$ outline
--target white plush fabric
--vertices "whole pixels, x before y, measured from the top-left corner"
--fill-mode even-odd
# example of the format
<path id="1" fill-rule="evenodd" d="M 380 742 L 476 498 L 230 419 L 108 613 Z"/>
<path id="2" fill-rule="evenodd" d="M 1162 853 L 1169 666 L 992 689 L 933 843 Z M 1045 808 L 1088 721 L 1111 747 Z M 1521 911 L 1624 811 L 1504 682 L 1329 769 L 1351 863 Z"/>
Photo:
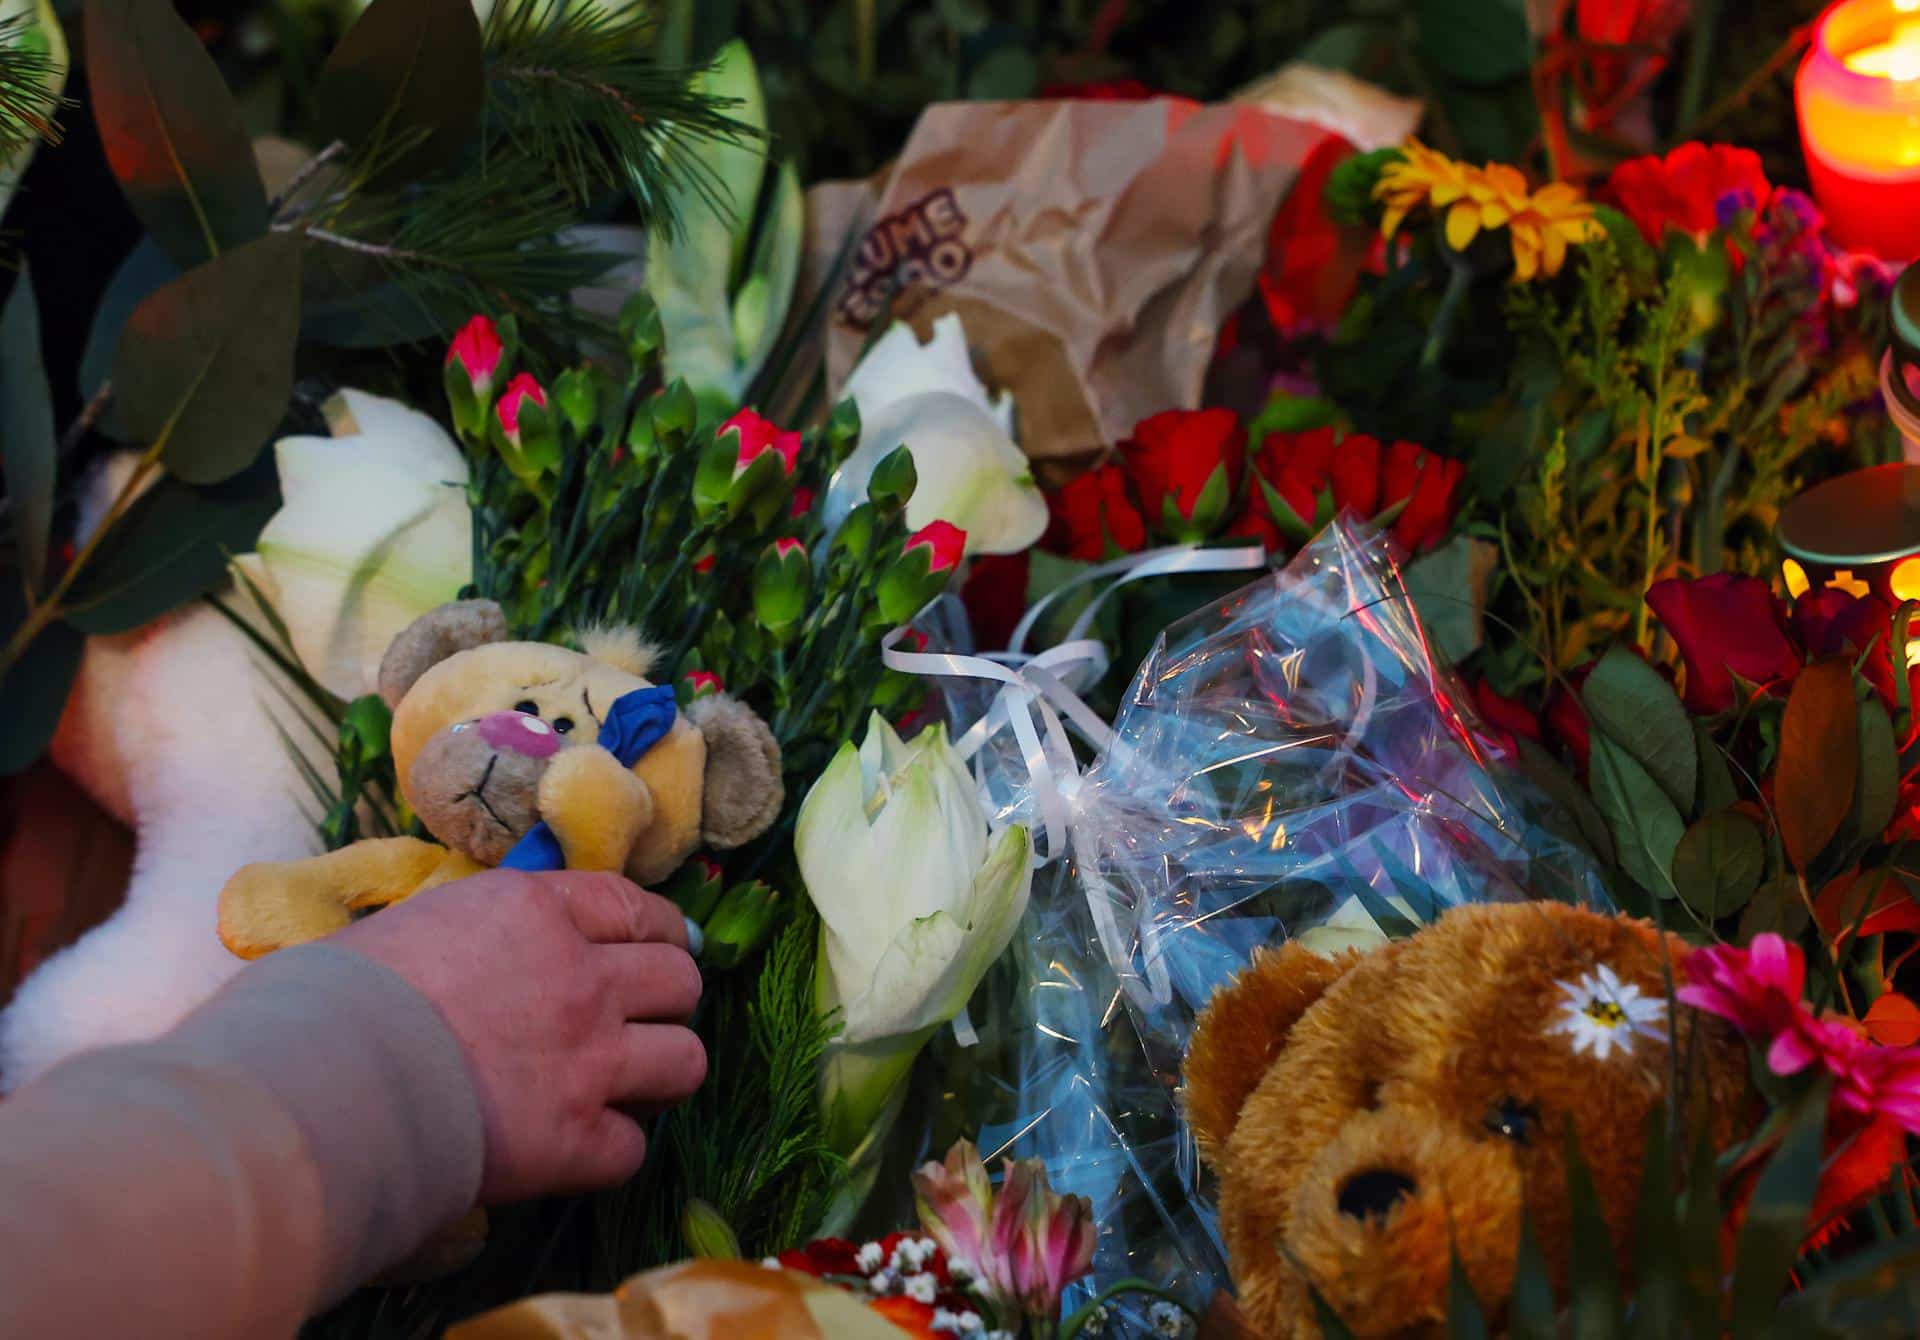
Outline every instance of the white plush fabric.
<path id="1" fill-rule="evenodd" d="M 55 760 L 107 809 L 134 827 L 139 841 L 125 904 L 111 918 L 31 973 L 0 1018 L 0 1089 L 16 1088 L 76 1051 L 157 1036 L 202 1002 L 243 965 L 218 940 L 216 924 L 217 893 L 230 873 L 249 861 L 292 859 L 318 851 L 308 791 L 273 723 L 277 717 L 296 739 L 316 743 L 274 691 L 269 664 L 220 613 L 201 602 L 122 638 L 91 638 L 54 749 Z M 100 486 L 117 483 L 110 467 Z"/>

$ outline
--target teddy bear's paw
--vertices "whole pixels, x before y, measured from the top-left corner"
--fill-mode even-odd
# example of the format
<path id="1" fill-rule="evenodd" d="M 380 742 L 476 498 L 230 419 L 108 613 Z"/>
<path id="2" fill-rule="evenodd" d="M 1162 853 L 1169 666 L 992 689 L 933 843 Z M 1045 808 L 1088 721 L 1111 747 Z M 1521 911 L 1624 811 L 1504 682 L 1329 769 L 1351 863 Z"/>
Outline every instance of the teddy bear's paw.
<path id="1" fill-rule="evenodd" d="M 702 733 L 707 745 L 702 821 L 703 837 L 711 846 L 723 849 L 738 847 L 765 832 L 778 816 L 784 800 L 780 748 L 768 725 L 749 708 L 727 695 L 718 694 L 699 699 L 688 708 L 687 716 Z"/>
<path id="2" fill-rule="evenodd" d="M 347 926 L 352 918 L 344 902 L 317 888 L 305 862 L 251 864 L 238 870 L 221 890 L 218 911 L 219 938 L 233 954 L 246 959 L 257 958 L 283 947 L 319 938 Z"/>
<path id="3" fill-rule="evenodd" d="M 561 750 L 547 767 L 538 788 L 539 811 L 561 843 L 568 869 L 621 870 L 641 832 L 653 821 L 654 803 L 647 785 L 605 749 L 585 744 Z"/>

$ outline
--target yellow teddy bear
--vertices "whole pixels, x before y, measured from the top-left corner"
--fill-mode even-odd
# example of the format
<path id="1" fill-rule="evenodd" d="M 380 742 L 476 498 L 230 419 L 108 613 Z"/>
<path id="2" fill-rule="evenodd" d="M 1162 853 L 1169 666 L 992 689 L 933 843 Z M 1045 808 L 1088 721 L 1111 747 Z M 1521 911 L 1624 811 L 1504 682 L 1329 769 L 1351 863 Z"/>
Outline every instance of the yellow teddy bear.
<path id="1" fill-rule="evenodd" d="M 668 689 L 648 694 L 660 715 L 630 767 L 600 742 L 614 705 L 648 685 L 652 653 L 630 629 L 602 629 L 582 634 L 580 652 L 551 644 L 507 641 L 504 615 L 492 601 L 468 600 L 440 607 L 417 620 L 394 640 L 380 665 L 379 692 L 392 709 L 391 748 L 402 795 L 440 844 L 409 837 L 364 840 L 305 861 L 244 866 L 222 888 L 218 932 L 231 952 L 248 959 L 340 929 L 360 912 L 502 863 L 523 839 L 549 841 L 568 869 L 620 870 L 642 885 L 663 880 L 702 844 L 725 849 L 747 842 L 770 827 L 783 803 L 779 748 L 770 730 L 750 709 L 723 694 L 703 697 L 682 714 L 673 710 Z"/>

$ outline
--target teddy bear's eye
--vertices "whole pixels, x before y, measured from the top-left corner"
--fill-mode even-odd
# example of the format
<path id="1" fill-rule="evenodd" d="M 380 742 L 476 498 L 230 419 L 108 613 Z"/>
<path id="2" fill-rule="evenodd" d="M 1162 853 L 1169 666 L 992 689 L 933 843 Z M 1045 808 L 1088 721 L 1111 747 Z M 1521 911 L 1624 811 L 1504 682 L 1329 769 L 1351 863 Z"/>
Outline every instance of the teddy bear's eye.
<path id="1" fill-rule="evenodd" d="M 530 700 L 522 700 L 515 704 L 513 711 L 533 716 L 539 716 L 539 709 L 537 704 Z"/>
<path id="2" fill-rule="evenodd" d="M 574 720 L 569 717 L 562 716 L 554 720 L 553 727 L 556 732 L 563 735 L 570 733 L 574 727 Z"/>
<path id="3" fill-rule="evenodd" d="M 1496 1104 L 1486 1118 L 1485 1125 L 1488 1130 L 1519 1145 L 1528 1145 L 1539 1118 L 1538 1110 L 1534 1105 L 1509 1097 Z"/>

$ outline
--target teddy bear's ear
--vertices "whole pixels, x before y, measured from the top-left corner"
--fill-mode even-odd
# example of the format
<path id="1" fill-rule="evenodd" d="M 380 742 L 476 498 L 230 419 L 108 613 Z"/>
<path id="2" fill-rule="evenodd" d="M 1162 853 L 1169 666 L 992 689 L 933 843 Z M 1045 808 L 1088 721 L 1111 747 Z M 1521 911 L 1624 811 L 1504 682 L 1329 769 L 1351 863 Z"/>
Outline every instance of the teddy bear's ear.
<path id="1" fill-rule="evenodd" d="M 575 638 L 585 656 L 639 678 L 646 678 L 655 663 L 657 650 L 642 639 L 637 629 L 621 625 L 590 625 L 577 630 Z"/>
<path id="2" fill-rule="evenodd" d="M 1200 1017 L 1184 1063 L 1185 1112 L 1205 1153 L 1211 1158 L 1224 1147 L 1238 1121 L 1242 1107 L 1281 1052 L 1295 1023 L 1322 994 L 1361 958 L 1356 952 L 1329 959 L 1290 942 L 1276 951 L 1260 950 L 1246 969 L 1213 996 Z"/>
<path id="3" fill-rule="evenodd" d="M 749 708 L 727 695 L 717 694 L 697 699 L 686 712 L 689 719 L 702 733 L 707 744 L 702 815 L 703 837 L 710 846 L 722 849 L 736 848 L 764 832 L 777 818 L 784 800 L 780 747 L 768 726 Z"/>
<path id="4" fill-rule="evenodd" d="M 389 707 L 394 709 L 416 681 L 431 667 L 457 653 L 480 645 L 507 640 L 507 625 L 501 606 L 491 600 L 473 599 L 447 603 L 423 614 L 396 636 L 383 657 L 378 675 L 379 694 Z"/>

